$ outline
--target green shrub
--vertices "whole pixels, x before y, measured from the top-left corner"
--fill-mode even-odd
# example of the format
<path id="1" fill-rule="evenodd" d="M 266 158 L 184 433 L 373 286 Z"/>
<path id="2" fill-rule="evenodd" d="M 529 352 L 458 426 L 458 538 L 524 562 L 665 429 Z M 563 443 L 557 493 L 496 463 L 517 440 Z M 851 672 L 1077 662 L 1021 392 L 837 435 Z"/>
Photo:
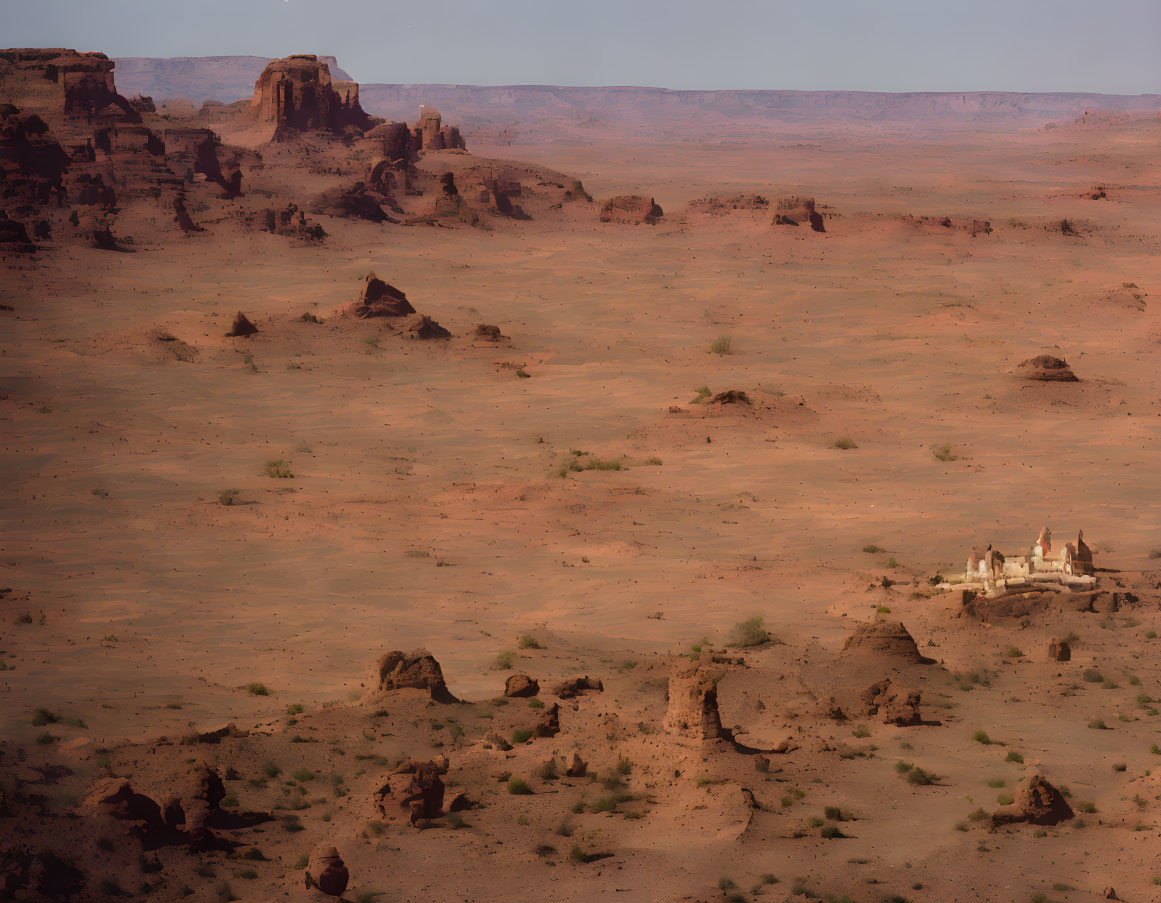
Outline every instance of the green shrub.
<path id="1" fill-rule="evenodd" d="M 863 553 L 874 554 L 878 554 L 887 550 L 874 544 L 867 544 L 862 549 Z"/>
<path id="2" fill-rule="evenodd" d="M 1104 679 L 1103 675 L 1098 669 L 1085 669 L 1082 675 L 1084 681 L 1091 683 L 1102 683 Z"/>
<path id="3" fill-rule="evenodd" d="M 759 615 L 739 622 L 731 629 L 728 640 L 729 645 L 747 647 L 761 645 L 770 641 L 770 636 L 764 627 L 764 619 Z"/>
<path id="4" fill-rule="evenodd" d="M 295 781 L 302 783 L 308 782 L 314 780 L 316 776 L 314 772 L 305 768 L 301 768 L 291 773 L 290 777 Z"/>
<path id="5" fill-rule="evenodd" d="M 732 353 L 732 336 L 720 336 L 712 341 L 709 349 L 710 353 L 714 353 L 720 355 L 724 355 Z"/>
<path id="6" fill-rule="evenodd" d="M 1021 753 L 1014 751 L 1009 751 L 1006 756 L 1005 761 L 1020 764 L 1024 764 L 1024 758 Z"/>
<path id="7" fill-rule="evenodd" d="M 494 668 L 498 670 L 510 670 L 513 666 L 515 656 L 515 652 L 511 651 L 503 651 L 495 656 L 493 663 Z"/>
<path id="8" fill-rule="evenodd" d="M 268 696 L 272 693 L 264 683 L 254 682 L 253 683 L 247 684 L 245 688 L 250 695 L 255 696 Z"/>
<path id="9" fill-rule="evenodd" d="M 219 493 L 218 498 L 220 504 L 224 506 L 230 506 L 234 505 L 239 495 L 239 489 L 224 489 Z"/>
<path id="10" fill-rule="evenodd" d="M 978 730 L 973 735 L 973 740 L 978 743 L 985 745 L 990 745 L 992 741 L 986 731 Z"/>
<path id="11" fill-rule="evenodd" d="M 833 446 L 834 448 L 842 450 L 850 450 L 858 447 L 854 440 L 849 437 L 840 437 L 834 441 Z"/>
<path id="12" fill-rule="evenodd" d="M 293 478 L 294 474 L 290 471 L 290 463 L 282 459 L 271 459 L 266 462 L 265 467 L 265 475 L 272 478 L 277 478 L 286 479 Z"/>
<path id="13" fill-rule="evenodd" d="M 525 729 L 515 729 L 512 734 L 512 742 L 515 746 L 526 742 L 533 737 L 533 731 Z"/>
<path id="14" fill-rule="evenodd" d="M 932 452 L 935 458 L 943 462 L 949 462 L 957 460 L 957 456 L 953 453 L 950 444 L 932 446 Z"/>
<path id="15" fill-rule="evenodd" d="M 531 795 L 533 792 L 527 782 L 521 778 L 515 777 L 511 777 L 507 782 L 507 790 L 510 795 Z"/>

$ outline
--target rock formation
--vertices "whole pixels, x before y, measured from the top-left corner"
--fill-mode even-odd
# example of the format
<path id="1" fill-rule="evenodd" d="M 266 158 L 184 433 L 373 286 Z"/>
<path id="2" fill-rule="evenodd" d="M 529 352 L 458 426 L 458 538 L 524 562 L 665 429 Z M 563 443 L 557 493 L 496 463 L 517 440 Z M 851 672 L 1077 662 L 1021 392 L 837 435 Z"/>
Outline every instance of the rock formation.
<path id="1" fill-rule="evenodd" d="M 996 810 L 992 817 L 992 828 L 1015 823 L 1025 823 L 1046 826 L 1051 826 L 1074 817 L 1074 813 L 1063 795 L 1041 775 L 1035 774 L 1026 779 L 1023 785 L 1016 791 L 1014 802 Z"/>
<path id="2" fill-rule="evenodd" d="M 586 675 L 566 680 L 555 688 L 554 693 L 561 699 L 571 699 L 585 692 L 603 692 L 603 683 L 598 679 L 592 679 Z"/>
<path id="3" fill-rule="evenodd" d="M 826 232 L 822 216 L 817 210 L 814 197 L 791 196 L 779 198 L 776 204 L 776 211 L 773 221 L 773 225 L 792 226 L 808 224 L 814 232 Z"/>
<path id="4" fill-rule="evenodd" d="M 506 681 L 504 695 L 510 698 L 527 698 L 536 696 L 539 691 L 539 684 L 537 680 L 524 674 L 510 675 Z"/>
<path id="5" fill-rule="evenodd" d="M 336 848 L 326 843 L 316 846 L 311 852 L 305 872 L 305 885 L 308 889 L 315 888 L 323 894 L 338 897 L 345 891 L 349 881 L 349 872 Z"/>
<path id="6" fill-rule="evenodd" d="M 451 333 L 428 315 L 416 314 L 408 318 L 403 327 L 404 334 L 410 338 L 423 340 L 438 339 L 446 339 L 451 337 Z"/>
<path id="7" fill-rule="evenodd" d="M 903 664 L 912 663 L 919 665 L 930 661 L 921 655 L 914 640 L 901 622 L 884 620 L 861 624 L 846 640 L 841 652 L 841 658 L 848 660 L 881 660 L 893 663 Z"/>
<path id="8" fill-rule="evenodd" d="M 251 116 L 258 125 L 272 129 L 271 140 L 283 140 L 304 132 L 342 132 L 348 129 L 364 132 L 372 126 L 372 120 L 360 107 L 356 82 L 333 82 L 327 62 L 313 54 L 298 54 L 270 62 L 258 78 L 251 104 Z"/>
<path id="9" fill-rule="evenodd" d="M 390 691 L 408 688 L 427 690 L 433 700 L 443 703 L 451 703 L 459 701 L 448 690 L 441 668 L 437 660 L 425 650 L 419 649 L 408 655 L 400 651 L 392 651 L 387 653 L 379 660 L 377 668 L 378 678 L 378 690 L 383 691 Z"/>
<path id="10" fill-rule="evenodd" d="M 1048 649 L 1048 656 L 1050 660 L 1060 662 L 1068 662 L 1071 658 L 1071 646 L 1066 640 L 1060 639 L 1050 642 Z"/>
<path id="11" fill-rule="evenodd" d="M 74 50 L 59 48 L 0 49 L 0 95 L 18 97 L 25 108 L 49 115 L 60 115 L 92 121 L 136 123 L 141 121 L 140 115 L 124 97 L 116 92 L 113 73 L 116 64 L 103 53 L 96 52 L 80 53 Z"/>
<path id="12" fill-rule="evenodd" d="M 664 214 L 661 207 L 651 198 L 635 195 L 624 195 L 611 198 L 603 203 L 599 216 L 600 222 L 611 222 L 637 225 L 642 224 L 654 225 Z"/>
<path id="13" fill-rule="evenodd" d="M 699 662 L 677 664 L 669 676 L 668 686 L 668 703 L 665 724 L 666 730 L 680 736 L 700 741 L 715 741 L 727 737 L 721 722 L 717 699 L 717 684 L 724 675 L 724 669 Z"/>
<path id="14" fill-rule="evenodd" d="M 403 292 L 377 277 L 372 271 L 367 275 L 364 286 L 359 298 L 348 310 L 350 315 L 360 318 L 400 317 L 414 314 L 415 310 Z"/>
<path id="15" fill-rule="evenodd" d="M 920 724 L 922 720 L 920 713 L 920 695 L 918 691 L 901 688 L 888 677 L 872 685 L 859 696 L 864 707 L 863 712 L 866 716 L 875 718 L 885 724 L 904 726 Z"/>
<path id="16" fill-rule="evenodd" d="M 394 817 L 394 812 L 400 808 L 407 810 L 410 824 L 416 824 L 421 820 L 435 818 L 442 814 L 445 786 L 440 776 L 441 767 L 439 762 L 411 763 L 406 770 L 390 776 L 387 783 L 377 793 L 378 806 L 385 816 Z"/>
<path id="17" fill-rule="evenodd" d="M 492 342 L 499 342 L 509 338 L 503 335 L 499 327 L 492 324 L 486 324 L 480 323 L 476 327 L 472 335 L 477 339 Z"/>
<path id="18" fill-rule="evenodd" d="M 1044 354 L 1023 361 L 1016 370 L 1016 374 L 1019 378 L 1027 380 L 1051 382 L 1078 382 L 1079 380 L 1064 359 Z"/>
<path id="19" fill-rule="evenodd" d="M 258 333 L 258 329 L 242 311 L 236 313 L 230 331 L 225 334 L 229 337 L 248 337 Z"/>

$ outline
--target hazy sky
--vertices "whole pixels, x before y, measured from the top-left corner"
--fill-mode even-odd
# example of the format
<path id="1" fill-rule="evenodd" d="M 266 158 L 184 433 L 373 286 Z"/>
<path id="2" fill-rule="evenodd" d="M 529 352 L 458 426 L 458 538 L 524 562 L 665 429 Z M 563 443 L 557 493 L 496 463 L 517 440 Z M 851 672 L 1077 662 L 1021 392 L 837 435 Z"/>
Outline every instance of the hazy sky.
<path id="1" fill-rule="evenodd" d="M 0 43 L 9 46 L 65 46 L 123 56 L 285 55 L 299 51 L 332 54 L 361 82 L 517 84 L 648 85 L 678 88 L 1084 91 L 1115 93 L 1161 93 L 1161 0 L 407 0 L 0 0 Z"/>

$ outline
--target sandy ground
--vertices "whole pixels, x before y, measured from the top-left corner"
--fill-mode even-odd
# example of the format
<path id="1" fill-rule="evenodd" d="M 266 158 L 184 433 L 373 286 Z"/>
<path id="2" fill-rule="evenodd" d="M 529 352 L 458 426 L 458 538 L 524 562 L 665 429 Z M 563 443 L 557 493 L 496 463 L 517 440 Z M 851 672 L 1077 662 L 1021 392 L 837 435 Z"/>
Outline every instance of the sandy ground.
<path id="1" fill-rule="evenodd" d="M 69 247 L 5 263 L 0 358 L 1 588 L 0 734 L 33 750 L 37 706 L 85 722 L 53 726 L 70 755 L 218 726 L 272 721 L 299 702 L 325 722 L 327 701 L 360 699 L 382 651 L 426 646 L 459 697 L 487 700 L 504 685 L 492 660 L 531 633 L 546 649 L 517 651 L 514 668 L 554 679 L 585 669 L 608 681 L 598 704 L 627 724 L 661 719 L 671 656 L 754 615 L 793 650 L 794 667 L 833 657 L 852 627 L 887 606 L 939 663 L 923 698 L 956 706 L 941 728 L 875 728 L 874 756 L 828 765 L 815 746 L 787 766 L 813 811 L 833 802 L 859 812 L 850 841 L 798 840 L 770 814 L 737 831 L 727 785 L 668 786 L 667 769 L 753 776 L 752 764 L 683 763 L 647 734 L 602 737 L 594 719 L 560 748 L 629 756 L 660 789 L 643 820 L 580 815 L 586 847 L 616 854 L 585 866 L 490 846 L 512 838 L 523 852 L 555 827 L 570 800 L 497 796 L 470 834 L 392 828 L 377 857 L 343 849 L 361 889 L 391 890 L 379 900 L 444 899 L 722 899 L 716 879 L 731 875 L 746 893 L 772 871 L 785 897 L 795 876 L 852 899 L 1089 899 L 1111 883 L 1126 900 L 1152 899 L 1157 845 L 1156 718 L 1117 721 L 1161 681 L 1151 627 L 1161 627 L 1155 592 L 1139 612 L 1076 621 L 1081 640 L 1069 666 L 1044 661 L 1046 640 L 1074 621 L 986 627 L 957 619 L 950 597 L 914 593 L 988 543 L 1023 552 L 1046 522 L 1064 539 L 1081 527 L 1100 564 L 1137 589 L 1156 589 L 1161 531 L 1161 190 L 1161 124 L 1142 122 L 912 138 L 897 126 L 714 144 L 637 145 L 625 137 L 590 146 L 471 147 L 473 154 L 536 162 L 581 178 L 597 199 L 629 191 L 654 196 L 666 212 L 656 227 L 600 224 L 593 205 L 495 229 L 403 228 L 321 218 L 332 237 L 313 248 L 227 224 L 184 239 L 150 241 L 143 211 L 132 255 Z M 1024 772 L 970 737 L 977 728 L 1022 750 L 1104 814 L 1041 839 L 960 833 L 954 826 Z M 372 269 L 454 333 L 450 342 L 417 342 L 330 315 L 353 299 Z M 769 226 L 769 212 L 686 213 L 689 200 L 738 192 L 814 195 L 828 232 Z M 1018 362 L 1044 352 L 1067 358 L 1082 382 L 1035 385 L 1011 376 Z M 261 887 L 295 887 L 294 858 L 311 845 L 286 835 Z M 899 746 L 945 778 L 938 788 L 913 788 L 890 770 Z M 991 235 L 905 222 L 899 214 L 990 220 Z M 700 386 L 749 392 L 751 407 L 691 404 Z M 354 809 L 301 837 L 353 837 L 366 814 Z M 499 768 L 474 746 L 458 779 L 467 786 Z M 147 337 L 158 326 L 197 349 L 182 362 Z M 576 452 L 622 462 L 622 470 L 569 471 Z M 469 338 L 476 322 L 496 323 L 511 340 L 496 346 Z M 262 330 L 250 340 L 223 336 L 238 309 Z M 1097 665 L 1119 688 L 1082 687 L 1079 671 Z M 990 674 L 990 684 L 962 693 L 953 672 Z M 232 880 L 242 899 L 269 899 L 249 881 Z M 436 172 L 460 159 L 433 153 L 420 164 Z M 418 753 L 412 736 L 372 750 Z M 292 478 L 265 476 L 269 460 L 287 461 Z M 544 757 L 516 748 L 514 773 Z M 778 670 L 776 646 L 751 664 Z M 828 735 L 852 743 L 850 724 Z M 708 350 L 728 335 L 730 354 Z"/>

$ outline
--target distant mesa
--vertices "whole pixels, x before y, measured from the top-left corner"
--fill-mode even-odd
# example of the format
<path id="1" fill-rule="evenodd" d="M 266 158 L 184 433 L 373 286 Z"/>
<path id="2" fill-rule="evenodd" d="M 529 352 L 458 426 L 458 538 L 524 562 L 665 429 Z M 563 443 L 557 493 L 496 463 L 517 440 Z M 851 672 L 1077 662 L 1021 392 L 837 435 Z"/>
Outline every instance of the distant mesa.
<path id="1" fill-rule="evenodd" d="M 663 217 L 663 210 L 653 199 L 638 195 L 623 195 L 613 197 L 604 202 L 601 208 L 599 217 L 601 222 L 610 222 L 632 224 L 654 224 Z"/>
<path id="2" fill-rule="evenodd" d="M 1020 379 L 1047 382 L 1079 382 L 1078 378 L 1064 359 L 1044 354 L 1023 361 L 1016 370 L 1016 374 Z"/>

